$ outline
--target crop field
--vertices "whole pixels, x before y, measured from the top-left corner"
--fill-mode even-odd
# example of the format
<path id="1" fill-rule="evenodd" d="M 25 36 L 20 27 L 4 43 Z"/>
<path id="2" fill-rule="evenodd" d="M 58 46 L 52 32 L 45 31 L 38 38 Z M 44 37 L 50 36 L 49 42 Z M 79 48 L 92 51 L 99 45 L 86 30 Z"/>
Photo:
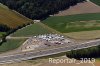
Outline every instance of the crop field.
<path id="1" fill-rule="evenodd" d="M 31 22 L 33 21 L 21 15 L 16 12 L 9 9 L 5 6 L 0 3 L 0 24 L 3 24 L 9 26 L 7 27 L 15 28 L 24 24 L 26 24 L 30 22 Z"/>
<path id="2" fill-rule="evenodd" d="M 100 0 L 89 0 L 96 4 L 100 6 Z"/>
<path id="3" fill-rule="evenodd" d="M 54 15 L 55 16 L 62 16 L 71 15 L 80 14 L 93 13 L 100 13 L 100 6 L 99 6 L 92 2 L 89 1 L 87 2 L 78 3 L 77 5 L 73 6 L 72 6 L 68 9 L 64 9 L 66 10 L 61 11 Z M 99 1 L 100 0 L 98 0 L 98 1 Z M 88 6 L 88 7 L 87 8 L 87 6 Z"/>
<path id="4" fill-rule="evenodd" d="M 22 45 L 22 43 L 26 40 L 23 39 L 19 40 L 21 39 L 8 39 L 10 40 L 6 40 L 8 41 L 4 43 L 0 46 L 0 53 L 11 50 L 15 49 Z"/>
<path id="5" fill-rule="evenodd" d="M 41 34 L 45 34 L 52 33 L 52 31 L 50 31 L 44 27 L 43 28 L 40 24 L 39 26 L 39 23 L 35 23 L 35 24 L 30 25 L 21 29 L 17 31 L 13 34 L 11 35 L 14 36 L 18 36 L 16 37 L 21 36 L 19 37 L 32 36 Z"/>
<path id="6" fill-rule="evenodd" d="M 100 37 L 100 30 L 95 30 L 91 31 L 85 31 L 77 32 L 65 33 L 64 34 L 71 38 L 75 39 L 79 40 L 77 39 L 82 40 L 86 40 L 99 39 Z"/>
<path id="7" fill-rule="evenodd" d="M 90 14 L 81 14 L 77 15 L 63 16 L 56 16 L 50 17 L 47 19 L 43 21 L 43 23 L 54 29 L 56 29 L 56 30 L 61 32 L 64 33 L 74 32 L 85 31 L 96 30 L 100 30 L 100 13 L 92 13 Z"/>

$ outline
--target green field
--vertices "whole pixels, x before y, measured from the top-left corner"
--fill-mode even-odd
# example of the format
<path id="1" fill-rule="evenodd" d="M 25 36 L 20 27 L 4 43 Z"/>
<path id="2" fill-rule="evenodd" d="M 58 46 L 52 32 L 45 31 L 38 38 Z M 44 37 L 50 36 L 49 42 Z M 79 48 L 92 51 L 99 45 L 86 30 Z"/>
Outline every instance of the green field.
<path id="1" fill-rule="evenodd" d="M 100 0 L 89 0 L 96 4 L 100 6 Z"/>
<path id="2" fill-rule="evenodd" d="M 91 14 L 81 14 L 77 15 L 63 16 L 56 16 L 50 17 L 43 21 L 43 23 L 54 29 L 57 29 L 55 30 L 59 31 L 63 33 L 74 32 L 84 31 L 95 30 L 100 30 L 100 13 L 95 13 Z"/>
<path id="3" fill-rule="evenodd" d="M 3 34 L 7 34 L 4 32 L 0 32 L 0 38 Z"/>
<path id="4" fill-rule="evenodd" d="M 3 24 L 9 26 L 7 27 L 15 28 L 19 26 L 23 26 L 21 25 L 26 24 L 33 21 L 21 15 L 16 12 L 9 9 L 5 6 L 0 3 L 0 24 Z"/>
<path id="5" fill-rule="evenodd" d="M 34 23 L 36 24 L 31 24 L 33 25 L 29 26 L 17 31 L 13 34 L 11 35 L 14 36 L 18 36 L 16 37 L 21 36 L 23 36 L 21 37 L 26 36 L 30 36 L 42 34 L 53 33 L 47 29 L 43 27 L 38 23 Z"/>
<path id="6" fill-rule="evenodd" d="M 21 40 L 19 39 L 8 39 L 10 40 L 6 40 L 8 41 L 4 43 L 0 46 L 0 53 L 11 50 L 18 48 L 21 44 L 22 46 L 22 43 L 26 40 L 22 39 Z"/>

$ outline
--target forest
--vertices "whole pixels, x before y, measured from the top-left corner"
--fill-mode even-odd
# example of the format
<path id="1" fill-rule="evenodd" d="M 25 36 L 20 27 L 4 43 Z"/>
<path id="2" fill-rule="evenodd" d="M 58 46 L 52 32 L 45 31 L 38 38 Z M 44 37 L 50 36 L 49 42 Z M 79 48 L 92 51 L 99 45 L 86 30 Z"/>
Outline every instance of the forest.
<path id="1" fill-rule="evenodd" d="M 66 56 L 70 58 L 80 59 L 79 60 L 82 58 L 100 58 L 100 46 L 94 46 L 96 47 L 84 48 L 86 49 L 73 50 L 66 53 Z"/>
<path id="2" fill-rule="evenodd" d="M 15 10 L 18 12 L 31 19 L 44 19 L 48 17 L 49 15 L 53 15 L 53 14 L 65 9 L 67 9 L 71 6 L 73 6 L 80 2 L 84 2 L 86 0 L 0 0 L 0 3 L 2 3 L 10 8 L 10 9 Z"/>
<path id="3" fill-rule="evenodd" d="M 6 32 L 10 30 L 11 28 L 8 27 L 8 26 L 1 24 L 0 25 L 0 32 Z"/>

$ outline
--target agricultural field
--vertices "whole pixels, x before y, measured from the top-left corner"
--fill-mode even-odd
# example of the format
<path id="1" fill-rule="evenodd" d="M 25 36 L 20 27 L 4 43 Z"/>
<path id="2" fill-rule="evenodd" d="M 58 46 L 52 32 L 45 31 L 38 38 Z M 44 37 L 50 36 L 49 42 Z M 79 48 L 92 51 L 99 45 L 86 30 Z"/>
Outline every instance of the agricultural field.
<path id="1" fill-rule="evenodd" d="M 32 36 L 42 34 L 46 34 L 51 33 L 53 32 L 49 30 L 42 26 L 38 23 L 37 23 L 30 25 L 19 30 L 18 30 L 11 35 L 15 37 L 21 36 L 19 37 L 23 36 L 22 37 L 28 36 Z"/>
<path id="2" fill-rule="evenodd" d="M 11 28 L 15 28 L 19 26 L 23 26 L 21 25 L 26 24 L 33 21 L 27 18 L 12 10 L 11 10 L 5 6 L 0 3 L 0 24 L 2 24 L 6 25 Z"/>
<path id="3" fill-rule="evenodd" d="M 100 6 L 100 0 L 89 0 L 96 4 Z"/>
<path id="4" fill-rule="evenodd" d="M 100 13 L 100 6 L 96 5 L 96 4 L 89 1 L 85 2 L 79 3 L 77 5 L 73 6 L 72 6 L 68 9 L 66 9 L 62 11 L 60 11 L 56 14 L 53 15 L 55 16 L 62 16 L 71 15 L 80 14 L 93 13 Z M 98 0 L 98 1 L 99 1 L 100 0 Z M 88 6 L 88 7 L 87 8 L 87 6 Z"/>
<path id="5" fill-rule="evenodd" d="M 64 34 L 71 38 L 79 40 L 86 40 L 99 39 L 100 37 L 100 30 L 94 30 L 92 31 L 85 31 L 77 32 L 65 33 Z"/>
<path id="6" fill-rule="evenodd" d="M 64 33 L 74 32 L 85 31 L 96 30 L 100 30 L 100 13 L 93 13 L 89 14 L 80 14 L 76 15 L 64 16 L 56 16 L 50 17 L 43 21 L 43 23 L 54 29 L 56 29 L 56 30 L 61 32 Z"/>
<path id="7" fill-rule="evenodd" d="M 0 53 L 4 52 L 15 49 L 22 45 L 22 43 L 26 40 L 22 39 L 21 40 L 19 39 L 11 39 L 7 40 L 7 42 L 4 42 L 0 47 Z"/>

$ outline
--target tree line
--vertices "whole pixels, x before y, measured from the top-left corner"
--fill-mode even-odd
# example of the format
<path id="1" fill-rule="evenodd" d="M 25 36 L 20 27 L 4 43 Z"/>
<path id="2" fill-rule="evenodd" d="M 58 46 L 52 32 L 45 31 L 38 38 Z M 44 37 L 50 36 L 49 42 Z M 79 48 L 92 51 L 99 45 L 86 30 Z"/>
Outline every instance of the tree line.
<path id="1" fill-rule="evenodd" d="M 6 25 L 0 24 L 0 32 L 8 32 L 12 29 Z M 4 42 L 6 41 L 6 34 L 2 34 L 2 36 L 0 36 L 0 45 Z"/>
<path id="2" fill-rule="evenodd" d="M 74 50 L 70 51 L 66 53 L 66 56 L 70 58 L 74 58 L 78 59 L 83 58 L 100 58 L 100 46 L 94 46 L 96 47 L 91 47 L 86 49 Z"/>
<path id="3" fill-rule="evenodd" d="M 10 28 L 6 25 L 0 24 L 0 32 L 6 32 L 10 30 L 12 28 Z"/>
<path id="4" fill-rule="evenodd" d="M 51 15 L 65 9 L 69 8 L 69 7 L 77 4 L 77 3 L 85 1 L 86 0 L 0 0 L 0 2 L 4 4 L 5 5 L 6 5 L 11 9 L 15 10 L 27 17 L 33 19 L 43 19 L 49 16 L 50 15 Z"/>
<path id="5" fill-rule="evenodd" d="M 67 9 L 71 6 L 73 6 L 80 2 L 86 1 L 84 0 L 0 0 L 0 3 L 5 4 L 3 5 L 9 6 L 7 7 L 13 10 L 15 10 L 20 13 L 29 18 L 34 19 L 44 19 L 48 17 L 48 16 L 58 12 L 62 10 Z M 0 32 L 7 32 L 7 34 L 1 37 L 4 37 L 2 39 L 4 43 L 6 36 L 14 32 L 18 29 L 22 28 L 24 25 L 23 26 L 19 26 L 15 29 L 11 29 L 8 27 L 4 25 L 0 25 Z"/>
<path id="6" fill-rule="evenodd" d="M 7 32 L 5 33 L 7 34 L 2 34 L 2 36 L 0 38 L 0 45 L 1 45 L 8 40 L 6 40 L 6 36 L 7 36 L 17 31 L 17 30 L 22 28 L 33 23 L 34 22 L 29 22 L 31 23 L 24 24 L 15 28 L 11 28 L 5 25 L 2 25 L 1 23 L 0 28 L 0 32 Z M 2 31 L 2 30 L 3 30 L 4 31 Z"/>

